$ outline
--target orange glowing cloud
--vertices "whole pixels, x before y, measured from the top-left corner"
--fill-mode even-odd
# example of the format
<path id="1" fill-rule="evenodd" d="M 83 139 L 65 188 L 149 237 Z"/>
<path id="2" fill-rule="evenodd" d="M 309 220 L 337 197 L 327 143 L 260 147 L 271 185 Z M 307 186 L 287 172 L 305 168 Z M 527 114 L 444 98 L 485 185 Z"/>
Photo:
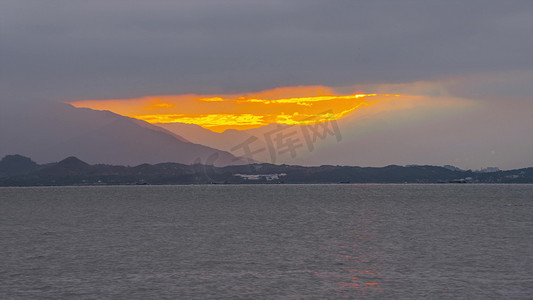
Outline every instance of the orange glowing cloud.
<path id="1" fill-rule="evenodd" d="M 152 109 L 165 108 L 171 108 L 175 106 L 175 105 L 170 103 L 166 103 L 162 102 L 163 103 L 158 103 L 142 106 L 144 109 L 148 109 L 148 110 Z"/>
<path id="2" fill-rule="evenodd" d="M 143 120 L 152 123 L 186 123 L 195 124 L 219 132 L 229 129 L 246 129 L 259 127 L 273 123 L 286 124 L 310 124 L 340 119 L 360 107 L 371 105 L 375 102 L 395 96 L 389 95 L 363 94 L 339 95 L 330 88 L 322 86 L 302 86 L 278 88 L 254 93 L 223 95 L 198 95 L 194 94 L 174 95 L 158 95 L 127 99 L 84 100 L 69 102 L 75 107 L 86 107 L 99 110 L 108 110 L 123 115 Z"/>

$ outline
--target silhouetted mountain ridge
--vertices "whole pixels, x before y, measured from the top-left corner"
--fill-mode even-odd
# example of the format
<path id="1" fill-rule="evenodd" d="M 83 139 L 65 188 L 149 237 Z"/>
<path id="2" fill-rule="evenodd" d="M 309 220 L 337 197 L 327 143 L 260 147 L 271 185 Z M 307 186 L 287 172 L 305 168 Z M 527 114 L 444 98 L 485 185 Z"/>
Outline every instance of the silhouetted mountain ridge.
<path id="1" fill-rule="evenodd" d="M 48 164 L 42 168 L 35 172 L 38 174 L 51 175 L 63 176 L 70 175 L 77 175 L 86 174 L 92 169 L 92 166 L 82 161 L 76 157 L 71 156 L 59 162 L 51 164 Z"/>
<path id="2" fill-rule="evenodd" d="M 19 155 L 6 155 L 0 162 L 0 177 L 6 177 L 18 175 L 26 174 L 37 169 L 39 165 L 29 158 Z"/>
<path id="3" fill-rule="evenodd" d="M 217 167 L 210 165 L 196 164 L 188 165 L 176 163 L 142 164 L 134 167 L 99 164 L 91 165 L 84 162 L 75 157 L 69 157 L 59 162 L 42 165 L 33 165 L 32 169 L 28 169 L 31 163 L 31 159 L 20 156 L 8 156 L 0 161 L 0 174 L 6 174 L 9 170 L 11 175 L 0 178 L 0 186 L 72 185 L 133 184 L 198 184 L 219 183 L 238 184 L 261 183 L 533 183 L 533 168 L 528 168 L 513 170 L 486 173 L 458 170 L 437 166 L 405 166 L 391 165 L 384 167 L 337 166 L 327 165 L 312 167 L 308 167 L 293 165 L 257 164 Z"/>

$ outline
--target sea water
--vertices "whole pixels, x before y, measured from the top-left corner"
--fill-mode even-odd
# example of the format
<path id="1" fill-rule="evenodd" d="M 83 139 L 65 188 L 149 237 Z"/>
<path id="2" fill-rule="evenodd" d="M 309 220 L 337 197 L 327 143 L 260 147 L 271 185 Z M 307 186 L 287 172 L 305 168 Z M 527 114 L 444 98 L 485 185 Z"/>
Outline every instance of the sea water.
<path id="1" fill-rule="evenodd" d="M 353 299 L 364 298 L 387 299 L 533 299 L 533 185 L 229 185 L 0 188 L 0 299 Z"/>

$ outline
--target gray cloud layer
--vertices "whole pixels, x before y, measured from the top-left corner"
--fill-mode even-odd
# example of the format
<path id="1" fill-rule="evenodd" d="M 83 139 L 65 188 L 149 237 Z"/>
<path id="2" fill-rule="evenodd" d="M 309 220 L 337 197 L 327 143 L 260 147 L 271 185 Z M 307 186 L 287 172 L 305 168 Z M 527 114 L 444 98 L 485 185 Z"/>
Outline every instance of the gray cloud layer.
<path id="1" fill-rule="evenodd" d="M 533 69 L 533 1 L 502 1 L 498 0 L 462 1 L 231 1 L 45 1 L 7 0 L 0 3 L 0 86 L 3 98 L 30 97 L 49 99 L 64 99 L 137 96 L 142 94 L 235 92 L 264 89 L 280 86 L 323 84 L 333 86 L 367 83 L 397 82 L 490 72 L 527 71 Z"/>

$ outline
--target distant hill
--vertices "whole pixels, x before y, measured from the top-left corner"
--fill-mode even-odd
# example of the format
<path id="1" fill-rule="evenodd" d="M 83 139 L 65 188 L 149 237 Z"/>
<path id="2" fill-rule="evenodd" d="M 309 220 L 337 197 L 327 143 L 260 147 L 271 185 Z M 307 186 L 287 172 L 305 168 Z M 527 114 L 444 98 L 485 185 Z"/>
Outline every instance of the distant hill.
<path id="1" fill-rule="evenodd" d="M 217 167 L 201 164 L 188 165 L 175 163 L 143 164 L 133 167 L 106 165 L 101 164 L 91 165 L 84 162 L 75 157 L 70 157 L 58 162 L 34 167 L 16 172 L 12 169 L 12 175 L 0 178 L 0 186 L 76 185 L 133 184 L 202 184 L 215 183 L 238 184 L 269 183 L 533 183 L 533 168 L 485 173 L 459 170 L 452 170 L 448 168 L 435 166 L 398 166 L 394 165 L 383 167 L 325 166 L 308 167 L 289 165 L 257 164 Z M 21 168 L 29 166 L 27 162 L 32 160 L 18 156 L 17 160 Z M 13 161 L 13 157 L 6 157 L 1 162 Z M 6 165 L 0 162 L 0 167 Z M 0 171 L 5 172 L 1 167 Z"/>
<path id="2" fill-rule="evenodd" d="M 195 144 L 176 134 L 143 121 L 122 116 L 106 111 L 97 111 L 85 108 L 76 108 L 68 104 L 51 102 L 35 104 L 31 109 L 14 105 L 7 110 L 0 111 L 0 118 L 2 122 L 0 129 L 0 156 L 16 153 L 31 157 L 40 163 L 45 163 L 60 160 L 68 156 L 75 156 L 91 164 L 137 165 L 143 163 L 149 163 L 174 162 L 188 164 L 196 161 L 205 162 L 212 157 L 216 157 L 215 164 L 220 166 L 243 163 L 230 153 L 206 146 Z"/>
<path id="3" fill-rule="evenodd" d="M 236 145 L 253 136 L 253 135 L 244 130 L 227 130 L 221 133 L 214 132 L 195 124 L 173 123 L 156 123 L 157 126 L 179 135 L 192 142 L 209 146 L 220 150 L 229 151 Z M 236 155 L 240 155 L 236 151 Z"/>
<path id="4" fill-rule="evenodd" d="M 40 166 L 29 158 L 19 155 L 8 155 L 0 160 L 0 177 L 8 177 L 18 175 L 26 174 L 31 172 L 37 169 Z"/>
<path id="5" fill-rule="evenodd" d="M 249 157 L 252 162 L 272 162 L 267 142 L 265 138 L 270 132 L 274 132 L 281 125 L 275 124 L 271 124 L 256 128 L 244 130 L 229 129 L 220 133 L 209 130 L 195 124 L 173 123 L 157 123 L 156 125 L 181 136 L 192 142 L 205 145 L 229 152 L 236 156 L 244 156 L 243 147 L 238 147 L 248 141 L 252 141 L 249 145 L 250 149 L 254 149 L 254 154 Z M 291 160 L 289 155 L 278 155 L 278 162 L 286 162 Z M 263 149 L 263 151 L 255 151 L 258 149 Z"/>
<path id="6" fill-rule="evenodd" d="M 74 176 L 84 175 L 93 169 L 92 166 L 86 163 L 75 157 L 71 156 L 59 162 L 46 165 L 35 172 L 36 175 L 55 176 L 62 177 L 75 175 Z"/>

